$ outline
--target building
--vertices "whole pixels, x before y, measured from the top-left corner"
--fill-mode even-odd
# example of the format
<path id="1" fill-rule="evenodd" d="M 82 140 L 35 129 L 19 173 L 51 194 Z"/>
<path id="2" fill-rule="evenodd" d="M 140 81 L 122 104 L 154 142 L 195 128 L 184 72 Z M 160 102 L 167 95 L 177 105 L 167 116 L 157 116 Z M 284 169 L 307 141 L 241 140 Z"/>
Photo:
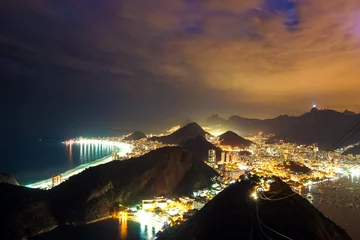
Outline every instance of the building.
<path id="1" fill-rule="evenodd" d="M 120 156 L 117 152 L 113 151 L 112 154 L 112 159 L 115 160 L 120 160 Z"/>
<path id="2" fill-rule="evenodd" d="M 216 151 L 213 149 L 212 149 L 208 151 L 208 162 L 214 164 L 216 163 Z"/>
<path id="3" fill-rule="evenodd" d="M 221 152 L 221 162 L 225 162 L 225 160 L 226 152 Z"/>
<path id="4" fill-rule="evenodd" d="M 226 154 L 226 158 L 225 162 L 227 163 L 231 163 L 231 152 L 227 152 Z"/>
<path id="5" fill-rule="evenodd" d="M 62 178 L 61 174 L 57 174 L 59 175 L 54 175 L 52 178 L 52 187 L 54 187 L 58 185 L 62 182 Z"/>
<path id="6" fill-rule="evenodd" d="M 167 200 L 162 197 L 156 197 L 158 198 L 147 200 L 142 200 L 142 209 L 145 210 L 158 208 L 163 209 L 167 209 L 168 205 L 168 204 Z"/>

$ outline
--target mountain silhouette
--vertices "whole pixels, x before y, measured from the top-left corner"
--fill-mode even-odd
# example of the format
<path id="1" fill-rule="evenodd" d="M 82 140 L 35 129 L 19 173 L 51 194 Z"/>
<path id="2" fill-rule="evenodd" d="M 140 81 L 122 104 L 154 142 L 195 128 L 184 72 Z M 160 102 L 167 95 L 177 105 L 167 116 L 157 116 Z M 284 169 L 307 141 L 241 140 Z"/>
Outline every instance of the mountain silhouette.
<path id="1" fill-rule="evenodd" d="M 221 145 L 225 145 L 233 147 L 247 147 L 251 145 L 252 143 L 252 142 L 248 140 L 243 138 L 234 132 L 230 131 L 227 131 L 219 136 L 219 140 L 221 143 Z"/>
<path id="2" fill-rule="evenodd" d="M 332 110 L 311 109 L 311 111 L 298 116 L 294 116 L 282 115 L 275 118 L 262 120 L 245 118 L 237 116 L 231 116 L 223 125 L 228 129 L 230 129 L 236 132 L 240 132 L 244 135 L 257 134 L 260 132 L 275 134 L 274 138 L 270 140 L 283 140 L 287 142 L 310 145 L 316 143 L 317 143 L 320 149 L 327 149 L 338 139 L 360 120 L 360 114 L 350 114 L 347 112 L 343 113 Z M 345 142 L 341 145 L 346 145 L 360 141 L 360 131 Z"/>
<path id="3" fill-rule="evenodd" d="M 161 142 L 165 144 L 179 144 L 184 141 L 193 138 L 197 136 L 202 136 L 204 137 L 208 133 L 201 128 L 197 123 L 193 122 L 192 122 L 181 128 L 169 135 L 158 137 L 152 137 L 150 140 Z"/>
<path id="4" fill-rule="evenodd" d="M 191 193 L 195 190 L 210 186 L 212 178 L 218 175 L 214 170 L 203 162 L 195 159 L 190 152 L 181 147 L 165 147 L 153 151 L 140 157 L 122 161 L 114 161 L 87 169 L 81 173 L 70 178 L 58 186 L 47 191 L 16 186 L 0 182 L 0 188 L 2 204 L 0 206 L 0 223 L 1 239 L 21 239 L 32 236 L 44 231 L 48 231 L 59 225 L 84 223 L 110 216 L 114 211 L 116 212 L 119 205 L 129 206 L 144 199 L 162 195 L 172 197 Z"/>
<path id="5" fill-rule="evenodd" d="M 275 180 L 271 185 L 269 192 L 263 192 L 264 196 L 273 200 L 262 199 L 258 193 L 256 200 L 250 197 L 254 191 L 256 185 L 253 181 L 245 180 L 232 184 L 216 196 L 191 218 L 186 222 L 179 226 L 172 227 L 159 234 L 158 240 L 203 240 L 242 239 L 251 239 L 255 240 L 268 239 L 278 240 L 287 239 L 299 239 L 336 240 L 338 239 L 347 240 L 351 239 L 343 229 L 326 217 L 306 200 L 299 195 L 292 192 L 291 187 L 276 177 Z"/>
<path id="6" fill-rule="evenodd" d="M 180 146 L 181 146 L 189 151 L 193 155 L 195 159 L 202 161 L 207 161 L 208 159 L 208 151 L 212 149 L 216 151 L 216 155 L 217 159 L 219 159 L 221 155 L 222 150 L 206 140 L 205 138 L 199 135 L 197 137 L 189 139 L 185 141 L 181 142 Z"/>

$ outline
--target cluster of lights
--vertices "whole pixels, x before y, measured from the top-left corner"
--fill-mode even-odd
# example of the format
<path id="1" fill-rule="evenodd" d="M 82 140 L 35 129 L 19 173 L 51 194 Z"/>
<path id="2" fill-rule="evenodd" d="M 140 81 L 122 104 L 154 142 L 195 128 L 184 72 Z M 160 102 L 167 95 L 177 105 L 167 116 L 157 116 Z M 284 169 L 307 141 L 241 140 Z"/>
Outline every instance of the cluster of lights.
<path id="1" fill-rule="evenodd" d="M 350 173 L 351 171 L 351 175 L 358 177 L 360 176 L 360 169 L 358 168 L 355 168 L 351 169 Z"/>
<path id="2" fill-rule="evenodd" d="M 255 191 L 250 195 L 252 199 L 253 198 L 255 200 L 259 199 L 258 198 L 257 192 Z"/>

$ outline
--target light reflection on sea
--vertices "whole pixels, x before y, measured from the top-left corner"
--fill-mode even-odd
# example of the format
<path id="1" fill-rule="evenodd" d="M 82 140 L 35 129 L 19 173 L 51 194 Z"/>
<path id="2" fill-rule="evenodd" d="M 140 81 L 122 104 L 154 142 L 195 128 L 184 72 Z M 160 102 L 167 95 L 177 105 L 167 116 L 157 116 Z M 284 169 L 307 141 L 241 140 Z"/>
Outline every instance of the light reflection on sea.
<path id="1" fill-rule="evenodd" d="M 156 238 L 156 234 L 157 230 L 153 226 L 149 225 L 143 224 L 125 219 L 108 219 L 86 225 L 73 227 L 69 226 L 57 228 L 50 232 L 44 233 L 35 237 L 31 238 L 31 240 L 64 240 L 62 239 L 73 240 L 84 239 L 101 240 L 105 239 L 110 240 L 153 240 Z"/>
<path id="2" fill-rule="evenodd" d="M 307 199 L 325 215 L 347 231 L 348 235 L 353 239 L 360 239 L 360 229 L 359 225 L 360 215 L 360 184 L 358 176 L 351 176 L 347 178 L 342 178 L 336 181 L 329 181 L 321 183 L 311 187 L 310 192 L 308 188 L 302 192 L 302 196 Z"/>

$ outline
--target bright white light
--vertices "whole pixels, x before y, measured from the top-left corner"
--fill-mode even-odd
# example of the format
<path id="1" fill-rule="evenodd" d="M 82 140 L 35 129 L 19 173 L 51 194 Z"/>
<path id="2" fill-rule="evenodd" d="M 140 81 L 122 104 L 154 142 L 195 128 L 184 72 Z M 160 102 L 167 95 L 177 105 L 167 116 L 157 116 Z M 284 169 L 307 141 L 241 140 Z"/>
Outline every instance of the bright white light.
<path id="1" fill-rule="evenodd" d="M 139 219 L 141 222 L 147 222 L 150 218 L 150 214 L 142 210 L 139 210 L 136 214 L 136 215 Z"/>
<path id="2" fill-rule="evenodd" d="M 255 200 L 257 200 L 258 197 L 256 192 L 253 192 L 251 195 L 251 197 Z"/>
<path id="3" fill-rule="evenodd" d="M 316 104 L 313 104 L 313 108 L 316 108 Z"/>
<path id="4" fill-rule="evenodd" d="M 352 170 L 351 168 L 351 174 L 354 176 L 358 176 L 356 177 L 360 176 L 360 169 L 357 169 L 353 168 Z"/>
<path id="5" fill-rule="evenodd" d="M 248 166 L 243 165 L 239 163 L 238 166 L 240 170 L 247 170 L 248 168 Z"/>

